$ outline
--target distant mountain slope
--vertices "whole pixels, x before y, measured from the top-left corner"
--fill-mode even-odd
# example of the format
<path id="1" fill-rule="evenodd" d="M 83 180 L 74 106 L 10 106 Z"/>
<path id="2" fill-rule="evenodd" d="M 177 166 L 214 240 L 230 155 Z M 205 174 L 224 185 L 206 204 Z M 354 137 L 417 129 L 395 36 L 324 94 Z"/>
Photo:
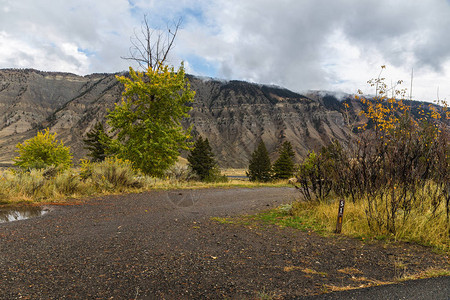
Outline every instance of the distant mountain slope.
<path id="1" fill-rule="evenodd" d="M 329 110 L 318 101 L 282 88 L 263 86 L 237 81 L 222 82 L 213 80 L 207 81 L 191 78 L 192 88 L 197 91 L 196 100 L 190 119 L 186 123 L 194 124 L 194 132 L 206 137 L 210 140 L 217 156 L 229 166 L 236 167 L 247 166 L 249 157 L 253 151 L 260 137 L 264 140 L 271 155 L 275 159 L 277 149 L 284 140 L 290 140 L 297 154 L 304 155 L 309 150 L 325 144 L 332 139 L 347 141 L 351 135 L 344 125 L 342 114 L 336 110 Z"/>
<path id="2" fill-rule="evenodd" d="M 192 89 L 196 91 L 195 102 L 189 118 L 183 122 L 184 127 L 193 124 L 193 134 L 208 138 L 221 167 L 246 167 L 250 155 L 261 137 L 264 141 L 273 159 L 276 159 L 276 151 L 284 140 L 290 140 L 298 157 L 334 139 L 346 142 L 351 138 L 351 134 L 345 124 L 342 112 L 342 104 L 333 96 L 323 97 L 317 93 L 304 96 L 282 88 L 255 84 L 239 81 L 222 81 L 189 76 Z M 48 127 L 70 146 L 77 159 L 83 157 L 86 153 L 83 147 L 82 139 L 97 121 L 103 121 L 107 113 L 121 97 L 122 88 L 115 78 L 115 74 L 95 74 L 83 77 L 65 73 L 42 72 L 34 70 L 0 70 L 0 163 L 9 163 L 14 155 L 14 148 L 17 143 L 35 135 L 38 130 Z"/>

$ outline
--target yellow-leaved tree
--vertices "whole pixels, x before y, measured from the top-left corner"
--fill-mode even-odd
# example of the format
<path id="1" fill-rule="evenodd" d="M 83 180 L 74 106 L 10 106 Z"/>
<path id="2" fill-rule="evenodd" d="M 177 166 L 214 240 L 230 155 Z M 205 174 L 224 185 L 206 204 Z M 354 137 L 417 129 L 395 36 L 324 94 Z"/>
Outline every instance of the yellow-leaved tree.
<path id="1" fill-rule="evenodd" d="M 67 169 L 72 166 L 72 157 L 69 147 L 64 146 L 63 142 L 56 139 L 56 133 L 50 133 L 49 129 L 45 129 L 44 131 L 38 132 L 36 136 L 21 143 L 17 144 L 16 148 L 19 155 L 18 157 L 14 158 L 15 165 L 23 169 L 40 169 L 52 166 L 62 169 Z"/>
<path id="2" fill-rule="evenodd" d="M 168 66 L 166 62 L 179 28 L 181 20 L 174 24 L 174 28 L 167 30 L 167 36 L 160 31 L 152 29 L 145 16 L 141 31 L 142 36 L 137 35 L 132 39 L 131 56 L 124 58 L 137 62 L 143 71 L 138 71 L 130 67 L 128 76 L 117 76 L 117 78 L 124 86 L 123 98 L 107 116 L 109 124 L 117 135 L 117 139 L 112 141 L 110 150 L 120 157 L 131 161 L 134 167 L 149 175 L 156 176 L 162 176 L 167 169 L 177 161 L 180 150 L 189 148 L 187 141 L 190 137 L 190 128 L 184 130 L 181 124 L 181 120 L 187 117 L 195 94 L 186 78 L 183 63 L 177 70 Z"/>
<path id="3" fill-rule="evenodd" d="M 154 69 L 150 68 L 143 72 L 136 71 L 130 68 L 130 77 L 124 76 L 116 77 L 124 86 L 123 98 L 108 115 L 108 121 L 113 130 L 117 131 L 116 149 L 119 157 L 130 160 L 134 166 L 146 174 L 156 176 L 162 176 L 164 172 L 177 161 L 180 149 L 187 149 L 187 140 L 190 136 L 190 129 L 183 129 L 180 122 L 183 118 L 188 117 L 188 112 L 191 108 L 190 104 L 193 100 L 195 92 L 190 90 L 190 86 L 185 74 L 183 65 L 175 72 L 174 67 L 160 65 Z"/>

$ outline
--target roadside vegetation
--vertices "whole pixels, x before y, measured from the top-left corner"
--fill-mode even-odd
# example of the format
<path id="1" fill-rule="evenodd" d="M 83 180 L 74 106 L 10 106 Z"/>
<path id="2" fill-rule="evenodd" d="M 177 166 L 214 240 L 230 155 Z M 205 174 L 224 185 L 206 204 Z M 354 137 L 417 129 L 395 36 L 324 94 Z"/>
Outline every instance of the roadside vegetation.
<path id="1" fill-rule="evenodd" d="M 359 119 L 352 120 L 347 116 L 347 123 L 355 134 L 355 138 L 351 144 L 343 145 L 335 141 L 317 151 L 311 151 L 297 167 L 295 174 L 297 188 L 301 197 L 294 203 L 254 216 L 217 220 L 226 223 L 237 223 L 245 225 L 255 221 L 317 232 L 324 235 L 333 235 L 336 228 L 339 200 L 345 200 L 342 233 L 365 241 L 378 240 L 416 242 L 450 254 L 450 112 L 445 102 L 437 101 L 437 105 L 429 104 L 417 112 L 412 112 L 406 103 L 406 89 L 396 89 L 401 82 L 392 87 L 387 87 L 380 73 L 379 77 L 368 82 L 376 91 L 375 97 L 367 98 L 360 94 L 355 98 L 363 107 Z M 264 157 L 259 161 L 266 162 L 267 158 L 263 151 L 258 151 L 260 145 L 251 158 Z M 347 101 L 342 104 L 347 110 L 353 102 Z M 270 168 L 266 167 L 266 178 Z"/>
<path id="2" fill-rule="evenodd" d="M 110 157 L 100 162 L 91 162 L 84 159 L 79 167 L 64 169 L 52 166 L 39 169 L 9 169 L 0 171 L 0 205 L 7 206 L 37 204 L 68 203 L 91 196 L 149 191 L 154 190 L 187 189 L 212 188 L 224 188 L 241 187 L 245 188 L 264 187 L 274 187 L 287 186 L 287 180 L 280 180 L 267 183 L 249 181 L 241 179 L 210 181 L 200 181 L 196 174 L 186 165 L 177 164 L 167 170 L 163 177 L 155 177 L 144 174 L 132 166 L 131 162 L 114 157 Z M 241 170 L 238 174 L 243 174 Z"/>
<path id="3" fill-rule="evenodd" d="M 387 86 L 380 73 L 379 77 L 368 82 L 376 91 L 375 97 L 366 98 L 360 94 L 355 97 L 362 105 L 361 117 L 367 121 L 352 126 L 356 137 L 352 144 L 344 145 L 334 142 L 317 152 L 311 151 L 299 166 L 297 174 L 297 184 L 302 196 L 302 200 L 293 204 L 288 214 L 319 225 L 320 229 L 332 233 L 336 226 L 339 199 L 346 200 L 342 232 L 349 235 L 364 238 L 390 239 L 414 242 L 435 247 L 448 252 L 450 247 L 450 113 L 446 103 L 438 101 L 437 105 L 427 105 L 414 116 L 405 102 L 406 90 Z"/>

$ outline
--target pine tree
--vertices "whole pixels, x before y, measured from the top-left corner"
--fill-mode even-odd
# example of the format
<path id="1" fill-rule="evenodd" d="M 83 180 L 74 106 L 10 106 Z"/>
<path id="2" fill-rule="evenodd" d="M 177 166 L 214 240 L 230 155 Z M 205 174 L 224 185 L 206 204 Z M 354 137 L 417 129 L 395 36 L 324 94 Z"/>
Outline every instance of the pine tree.
<path id="1" fill-rule="evenodd" d="M 289 141 L 285 141 L 282 145 L 279 151 L 279 158 L 275 162 L 273 166 L 273 177 L 277 179 L 287 179 L 292 177 L 294 172 L 294 164 L 293 160 L 295 156 L 295 152 L 293 151 L 291 143 Z"/>
<path id="2" fill-rule="evenodd" d="M 86 145 L 85 149 L 89 150 L 88 156 L 91 157 L 91 161 L 98 162 L 102 161 L 106 158 L 108 150 L 108 146 L 110 141 L 110 137 L 106 133 L 102 123 L 98 122 L 91 131 L 87 132 L 87 138 L 83 139 L 83 141 Z"/>
<path id="3" fill-rule="evenodd" d="M 200 178 L 200 180 L 205 180 L 212 176 L 214 169 L 216 166 L 216 162 L 214 158 L 214 154 L 209 143 L 208 139 L 204 139 L 200 136 L 196 142 L 195 141 L 194 147 L 191 152 L 188 156 L 189 165 L 192 169 Z"/>
<path id="4" fill-rule="evenodd" d="M 265 182 L 270 181 L 271 177 L 271 164 L 269 156 L 265 145 L 262 140 L 258 145 L 254 152 L 252 153 L 251 158 L 249 162 L 249 169 L 247 175 L 250 181 L 260 181 Z"/>
<path id="5" fill-rule="evenodd" d="M 187 158 L 189 165 L 195 173 L 199 176 L 202 181 L 207 179 L 213 176 L 213 172 L 216 166 L 216 162 L 211 148 L 208 139 L 202 140 L 204 139 L 200 136 L 196 142 L 195 141 L 194 147 L 191 151 Z"/>

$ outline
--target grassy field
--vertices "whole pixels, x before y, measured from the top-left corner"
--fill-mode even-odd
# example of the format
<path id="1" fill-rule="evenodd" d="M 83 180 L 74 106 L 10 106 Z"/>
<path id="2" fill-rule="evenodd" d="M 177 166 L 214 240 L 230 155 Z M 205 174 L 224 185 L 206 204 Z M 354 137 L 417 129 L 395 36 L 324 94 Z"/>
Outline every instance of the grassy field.
<path id="1" fill-rule="evenodd" d="M 233 169 L 230 168 L 226 169 L 222 169 L 221 172 L 223 175 L 228 176 L 246 176 L 246 171 L 249 171 L 246 169 Z"/>
<path id="2" fill-rule="evenodd" d="M 17 205 L 63 203 L 86 197 L 113 194 L 140 192 L 154 190 L 187 189 L 218 188 L 238 188 L 273 187 L 288 186 L 287 181 L 279 181 L 267 183 L 251 182 L 245 179 L 231 179 L 225 182 L 204 182 L 173 177 L 167 177 L 163 179 L 134 174 L 127 165 L 105 164 L 101 166 L 96 165 L 89 169 L 77 168 L 62 172 L 51 172 L 51 170 L 33 170 L 29 172 L 20 172 L 16 170 L 6 169 L 0 171 L 0 206 L 12 206 Z M 245 171 L 228 169 L 222 174 L 244 174 L 235 176 L 244 176 Z"/>

